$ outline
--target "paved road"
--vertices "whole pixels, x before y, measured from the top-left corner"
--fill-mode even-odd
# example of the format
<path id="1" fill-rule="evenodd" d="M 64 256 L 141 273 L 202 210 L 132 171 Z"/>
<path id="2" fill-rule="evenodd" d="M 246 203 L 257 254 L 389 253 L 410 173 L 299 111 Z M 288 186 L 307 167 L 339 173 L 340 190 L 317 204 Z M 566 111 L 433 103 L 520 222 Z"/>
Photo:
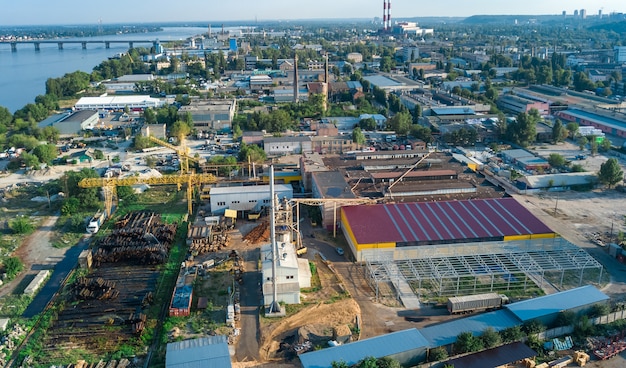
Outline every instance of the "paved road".
<path id="1" fill-rule="evenodd" d="M 259 350 L 260 331 L 259 320 L 259 307 L 261 299 L 260 286 L 258 286 L 260 281 L 260 275 L 257 269 L 257 261 L 260 255 L 260 251 L 258 248 L 246 251 L 242 253 L 245 263 L 245 271 L 243 277 L 244 283 L 240 289 L 241 321 L 241 334 L 237 342 L 235 352 L 235 359 L 240 362 L 251 361 L 259 361 L 260 357 Z"/>
<path id="2" fill-rule="evenodd" d="M 59 291 L 67 277 L 77 264 L 79 254 L 84 250 L 88 248 L 90 242 L 90 238 L 84 238 L 77 244 L 67 250 L 63 259 L 57 263 L 51 276 L 48 281 L 37 294 L 33 300 L 24 312 L 22 317 L 31 318 L 42 312 L 51 301 L 56 293 Z"/>

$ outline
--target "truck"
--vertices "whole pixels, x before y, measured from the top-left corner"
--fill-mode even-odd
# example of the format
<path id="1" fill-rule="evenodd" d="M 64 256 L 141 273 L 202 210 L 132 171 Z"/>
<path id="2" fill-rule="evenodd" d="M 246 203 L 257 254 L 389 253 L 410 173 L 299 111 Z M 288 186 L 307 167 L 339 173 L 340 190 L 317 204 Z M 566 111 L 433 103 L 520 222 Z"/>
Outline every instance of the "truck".
<path id="1" fill-rule="evenodd" d="M 103 211 L 99 211 L 94 214 L 94 215 L 90 220 L 86 230 L 89 234 L 96 234 L 106 219 L 106 213 Z"/>
<path id="2" fill-rule="evenodd" d="M 509 301 L 508 296 L 496 293 L 487 293 L 485 294 L 481 294 L 464 296 L 452 297 L 448 298 L 447 308 L 450 314 L 472 313 L 477 311 L 497 309 L 508 303 Z"/>

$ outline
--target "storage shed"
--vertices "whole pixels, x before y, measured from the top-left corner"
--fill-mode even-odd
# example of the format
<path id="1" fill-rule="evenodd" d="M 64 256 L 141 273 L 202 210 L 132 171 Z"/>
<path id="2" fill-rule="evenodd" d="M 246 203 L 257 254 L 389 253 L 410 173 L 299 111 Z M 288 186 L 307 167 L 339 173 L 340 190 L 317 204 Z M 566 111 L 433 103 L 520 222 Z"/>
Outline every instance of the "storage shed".
<path id="1" fill-rule="evenodd" d="M 211 211 L 214 215 L 223 215 L 226 209 L 230 209 L 238 211 L 244 211 L 259 212 L 265 207 L 269 208 L 271 203 L 270 198 L 270 190 L 269 185 L 260 185 L 256 186 L 245 186 L 221 187 L 211 188 L 209 194 L 210 197 Z M 284 198 L 291 199 L 293 196 L 293 187 L 289 185 L 276 184 L 275 187 L 275 193 L 281 202 Z"/>
<path id="2" fill-rule="evenodd" d="M 550 325 L 557 317 L 560 312 L 568 310 L 578 314 L 584 313 L 589 310 L 593 305 L 608 302 L 609 297 L 593 286 L 589 285 L 557 293 L 506 305 L 505 308 L 511 312 L 523 323 L 536 320 L 546 325 Z"/>
<path id="3" fill-rule="evenodd" d="M 300 360 L 304 368 L 326 368 L 331 366 L 333 362 L 345 362 L 350 366 L 355 364 L 367 357 L 373 357 L 377 358 L 389 357 L 398 360 L 402 366 L 414 366 L 426 359 L 426 355 L 428 342 L 416 328 L 399 331 L 347 344 L 311 352 L 300 355 Z"/>

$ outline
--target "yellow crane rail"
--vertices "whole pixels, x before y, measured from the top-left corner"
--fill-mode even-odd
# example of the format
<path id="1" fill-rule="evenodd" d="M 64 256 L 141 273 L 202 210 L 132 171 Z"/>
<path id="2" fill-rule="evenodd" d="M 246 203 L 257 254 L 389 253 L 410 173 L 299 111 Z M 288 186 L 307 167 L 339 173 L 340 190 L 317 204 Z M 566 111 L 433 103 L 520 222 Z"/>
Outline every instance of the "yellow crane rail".
<path id="1" fill-rule="evenodd" d="M 174 184 L 178 185 L 187 184 L 187 191 L 188 213 L 192 214 L 193 187 L 202 184 L 216 183 L 217 179 L 213 174 L 198 174 L 188 173 L 190 174 L 172 175 L 168 175 L 160 177 L 152 177 L 146 178 L 136 177 L 114 178 L 86 178 L 81 180 L 77 185 L 82 188 L 95 188 L 99 187 L 103 188 L 105 200 L 105 209 L 108 216 L 111 214 L 113 199 L 115 197 L 116 187 L 121 186 L 129 186 L 138 184 L 159 185 L 170 185 Z"/>

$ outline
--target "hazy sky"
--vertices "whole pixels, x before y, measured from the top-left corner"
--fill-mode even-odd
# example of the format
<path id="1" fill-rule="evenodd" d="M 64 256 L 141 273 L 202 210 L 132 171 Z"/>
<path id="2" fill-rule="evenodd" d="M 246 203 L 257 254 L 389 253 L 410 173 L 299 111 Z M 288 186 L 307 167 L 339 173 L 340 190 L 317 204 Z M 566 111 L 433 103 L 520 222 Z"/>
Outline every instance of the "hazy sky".
<path id="1" fill-rule="evenodd" d="M 0 25 L 47 24 L 96 24 L 100 18 L 103 23 L 138 22 L 252 20 L 256 18 L 262 20 L 327 18 L 367 18 L 382 17 L 383 0 L 191 0 L 122 0 L 0 0 Z M 443 0 L 429 1 L 407 0 L 392 0 L 392 18 L 423 16 L 466 16 L 478 14 L 559 14 L 564 10 L 571 15 L 575 9 L 586 9 L 588 14 L 597 14 L 602 7 L 604 14 L 612 12 L 626 12 L 626 0 L 526 0 L 522 1 L 494 0 Z"/>

